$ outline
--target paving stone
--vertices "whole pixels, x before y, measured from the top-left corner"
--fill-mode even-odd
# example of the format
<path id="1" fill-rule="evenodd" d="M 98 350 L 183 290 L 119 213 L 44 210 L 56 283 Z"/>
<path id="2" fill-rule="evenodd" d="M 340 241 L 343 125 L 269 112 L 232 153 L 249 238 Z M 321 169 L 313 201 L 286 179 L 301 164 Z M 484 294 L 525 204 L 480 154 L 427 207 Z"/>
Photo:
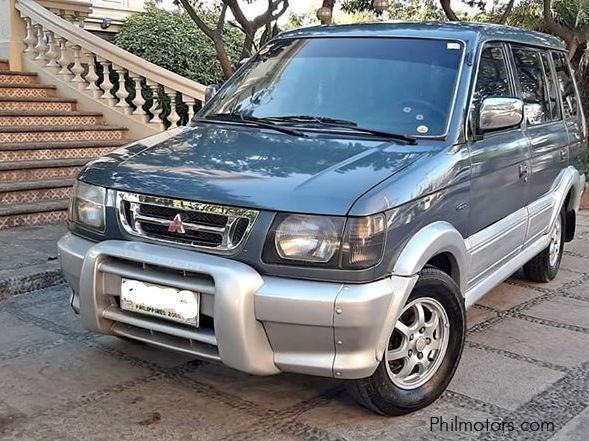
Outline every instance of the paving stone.
<path id="1" fill-rule="evenodd" d="M 23 246 L 19 244 L 12 244 L 1 246 L 0 259 L 0 270 L 18 269 L 29 265 L 33 265 L 46 262 L 48 257 L 45 253 L 39 252 Z"/>
<path id="2" fill-rule="evenodd" d="M 537 297 L 543 295 L 543 293 L 530 288 L 517 285 L 507 284 L 502 284 L 493 290 L 478 301 L 478 304 L 492 308 L 498 311 L 505 311 Z"/>
<path id="3" fill-rule="evenodd" d="M 511 280 L 516 282 L 516 283 L 528 285 L 536 287 L 543 289 L 554 290 L 558 289 L 571 282 L 577 281 L 583 277 L 583 274 L 576 272 L 569 271 L 561 268 L 558 273 L 555 279 L 547 283 L 538 283 L 532 282 L 526 279 L 523 273 L 519 273 L 515 275 Z"/>
<path id="4" fill-rule="evenodd" d="M 327 429 L 329 432 L 349 440 L 360 441 L 375 440 L 397 441 L 444 439 L 474 439 L 478 433 L 472 433 L 447 430 L 440 422 L 450 422 L 456 417 L 461 421 L 477 422 L 475 421 L 498 420 L 491 415 L 475 409 L 462 407 L 443 400 L 436 401 L 426 408 L 408 415 L 397 417 L 382 417 L 356 405 L 347 394 L 342 394 L 320 406 L 312 409 L 300 415 L 296 420 L 310 425 Z"/>
<path id="5" fill-rule="evenodd" d="M 589 406 L 583 412 L 571 420 L 558 432 L 549 441 L 586 441 L 589 437 Z"/>
<path id="6" fill-rule="evenodd" d="M 258 404 L 264 407 L 277 410 L 291 406 L 303 400 L 310 399 L 333 387 L 338 384 L 334 379 L 288 374 L 284 374 L 268 377 L 261 377 L 249 375 L 212 362 L 186 375 L 202 383 L 207 384 L 221 390 L 225 390 L 247 400 Z"/>
<path id="7" fill-rule="evenodd" d="M 477 308 L 472 306 L 467 312 L 467 327 L 470 328 L 497 316 L 496 312 L 485 309 Z"/>
<path id="8" fill-rule="evenodd" d="M 47 418 L 41 418 L 27 425 L 27 431 L 41 435 L 48 426 L 66 438 L 81 440 L 155 440 L 160 441 L 171 440 L 200 440 L 225 439 L 228 434 L 244 428 L 256 420 L 246 413 L 238 413 L 225 404 L 204 396 L 179 381 L 163 379 L 110 395 L 104 399 L 84 406 L 78 406 L 65 413 Z"/>
<path id="9" fill-rule="evenodd" d="M 565 244 L 565 250 L 578 254 L 582 256 L 589 257 L 589 241 L 581 239 L 576 239 L 571 242 Z"/>
<path id="10" fill-rule="evenodd" d="M 548 326 L 514 318 L 506 318 L 484 331 L 470 336 L 469 340 L 489 346 L 521 354 L 532 358 L 559 365 L 574 367 L 589 359 L 589 352 L 579 349 L 589 347 L 589 335 L 564 329 Z"/>
<path id="11" fill-rule="evenodd" d="M 24 322 L 13 316 L 10 312 L 2 311 L 0 314 L 0 323 L 2 327 L 0 334 L 0 360 L 16 356 L 19 352 L 19 348 L 25 348 L 38 345 L 49 344 L 63 337 L 61 335 L 44 330 L 29 323 Z M 2 398 L 0 392 L 0 399 Z"/>
<path id="12" fill-rule="evenodd" d="M 25 309 L 28 313 L 61 326 L 67 327 L 73 331 L 78 332 L 83 332 L 80 322 L 80 318 L 71 308 L 69 302 L 70 291 L 66 285 L 54 287 L 38 291 L 37 299 L 47 298 L 46 302 L 39 303 Z"/>
<path id="13" fill-rule="evenodd" d="M 526 311 L 526 314 L 536 317 L 562 323 L 589 328 L 589 302 L 563 297 L 558 297 L 534 306 Z"/>
<path id="14" fill-rule="evenodd" d="M 585 258 L 574 256 L 564 254 L 562 259 L 561 266 L 562 269 L 583 273 L 589 271 L 589 257 Z"/>
<path id="15" fill-rule="evenodd" d="M 515 410 L 534 396 L 545 389 L 552 383 L 562 377 L 562 373 L 543 367 L 535 365 L 522 361 L 509 358 L 502 355 L 466 346 L 461 361 L 455 376 L 449 386 L 450 390 L 508 409 Z"/>
<path id="16" fill-rule="evenodd" d="M 99 390 L 141 376 L 148 375 L 150 371 L 89 348 L 80 343 L 69 343 L 43 352 L 43 357 L 32 355 L 0 362 L 0 389 L 7 404 L 28 415 L 56 405 L 60 402 L 77 398 L 91 391 Z"/>
<path id="17" fill-rule="evenodd" d="M 577 286 L 566 291 L 569 295 L 570 294 L 584 298 L 586 298 L 589 302 L 589 283 L 585 283 Z"/>

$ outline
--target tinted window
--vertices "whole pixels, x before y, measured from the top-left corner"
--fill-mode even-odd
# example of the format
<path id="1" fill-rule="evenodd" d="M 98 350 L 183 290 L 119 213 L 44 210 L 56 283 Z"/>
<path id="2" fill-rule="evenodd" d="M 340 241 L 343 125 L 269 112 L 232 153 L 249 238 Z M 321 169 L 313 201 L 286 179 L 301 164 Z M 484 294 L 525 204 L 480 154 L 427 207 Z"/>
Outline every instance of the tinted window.
<path id="1" fill-rule="evenodd" d="M 258 117 L 272 117 L 302 115 L 326 117 L 353 121 L 363 127 L 416 135 L 441 135 L 445 133 L 453 100 L 464 48 L 460 42 L 424 39 L 392 38 L 314 38 L 275 41 L 265 48 L 229 81 L 204 110 L 204 115 L 229 112 Z"/>
<path id="2" fill-rule="evenodd" d="M 554 72 L 551 65 L 548 53 L 542 51 L 541 58 L 544 69 L 545 74 L 547 81 L 547 97 L 549 105 L 550 115 L 551 116 L 550 120 L 559 120 L 561 117 L 561 111 L 560 106 L 557 95 L 558 94 L 556 85 Z"/>
<path id="3" fill-rule="evenodd" d="M 577 115 L 577 100 L 576 91 L 567 59 L 565 55 L 561 53 L 552 53 L 554 62 L 559 88 L 561 94 L 565 116 L 567 118 L 573 117 Z"/>
<path id="4" fill-rule="evenodd" d="M 473 97 L 473 104 L 476 109 L 485 98 L 492 96 L 498 97 L 505 96 L 503 97 L 514 96 L 510 87 L 506 61 L 504 51 L 499 47 L 487 47 L 482 51 L 479 67 L 478 75 Z"/>
<path id="5" fill-rule="evenodd" d="M 529 125 L 536 125 L 551 120 L 551 115 L 550 106 L 548 98 L 548 91 L 539 51 L 518 48 L 514 48 L 513 53 L 515 61 L 516 73 L 520 84 L 526 119 Z"/>

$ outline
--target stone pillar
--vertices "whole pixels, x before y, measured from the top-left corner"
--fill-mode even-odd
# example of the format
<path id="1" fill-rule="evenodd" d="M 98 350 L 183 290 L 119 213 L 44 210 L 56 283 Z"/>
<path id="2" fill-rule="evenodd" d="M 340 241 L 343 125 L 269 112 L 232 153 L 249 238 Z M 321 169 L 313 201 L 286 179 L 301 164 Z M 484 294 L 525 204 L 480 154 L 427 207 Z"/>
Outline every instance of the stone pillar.
<path id="1" fill-rule="evenodd" d="M 15 7 L 15 0 L 0 0 L 0 58 L 9 60 L 11 70 L 20 70 L 22 66 L 21 56 L 24 49 L 23 40 L 25 33 L 25 28 L 24 23 Z"/>

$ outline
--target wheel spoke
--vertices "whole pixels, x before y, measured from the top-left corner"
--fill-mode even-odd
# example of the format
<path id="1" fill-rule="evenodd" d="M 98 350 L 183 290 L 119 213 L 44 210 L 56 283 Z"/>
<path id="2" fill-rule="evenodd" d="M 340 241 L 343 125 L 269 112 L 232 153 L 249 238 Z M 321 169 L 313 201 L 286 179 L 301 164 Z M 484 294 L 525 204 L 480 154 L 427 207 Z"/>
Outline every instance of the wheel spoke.
<path id="1" fill-rule="evenodd" d="M 417 303 L 414 307 L 416 312 L 416 321 L 413 327 L 418 329 L 424 326 L 425 324 L 425 313 L 423 305 L 421 303 Z"/>
<path id="2" fill-rule="evenodd" d="M 432 314 L 430 319 L 425 325 L 426 328 L 429 332 L 429 334 L 433 334 L 433 333 L 436 329 L 438 327 L 440 320 L 439 315 L 436 310 L 432 310 L 431 313 Z"/>
<path id="3" fill-rule="evenodd" d="M 405 363 L 403 367 L 396 375 L 398 377 L 402 379 L 405 379 L 413 370 L 415 366 L 415 360 L 412 358 L 408 357 L 404 359 Z"/>
<path id="4" fill-rule="evenodd" d="M 411 336 L 411 331 L 407 325 L 400 321 L 400 318 L 397 322 L 396 326 L 395 324 L 395 329 L 396 329 L 400 332 L 406 337 L 409 338 L 410 334 Z"/>
<path id="5" fill-rule="evenodd" d="M 396 349 L 390 350 L 387 351 L 387 359 L 390 361 L 397 360 L 408 356 L 407 352 L 408 348 L 406 343 L 404 343 L 401 347 Z"/>

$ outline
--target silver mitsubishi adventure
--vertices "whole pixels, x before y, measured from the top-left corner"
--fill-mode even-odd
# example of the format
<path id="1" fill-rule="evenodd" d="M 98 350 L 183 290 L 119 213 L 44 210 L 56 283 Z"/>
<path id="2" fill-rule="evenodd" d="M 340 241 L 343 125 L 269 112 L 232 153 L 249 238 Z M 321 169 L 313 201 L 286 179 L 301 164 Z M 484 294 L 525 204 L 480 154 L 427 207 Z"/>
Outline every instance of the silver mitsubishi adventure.
<path id="1" fill-rule="evenodd" d="M 288 372 L 342 379 L 357 402 L 379 414 L 400 415 L 425 407 L 438 398 L 453 377 L 463 350 L 466 326 L 465 310 L 521 267 L 529 281 L 547 282 L 557 277 L 565 242 L 573 240 L 587 162 L 587 127 L 564 44 L 552 36 L 502 26 L 446 23 L 396 23 L 308 28 L 285 33 L 274 39 L 239 69 L 201 109 L 187 127 L 135 142 L 87 165 L 78 177 L 71 204 L 68 233 L 59 241 L 61 266 L 73 290 L 71 304 L 86 329 L 185 353 L 258 376 Z"/>

